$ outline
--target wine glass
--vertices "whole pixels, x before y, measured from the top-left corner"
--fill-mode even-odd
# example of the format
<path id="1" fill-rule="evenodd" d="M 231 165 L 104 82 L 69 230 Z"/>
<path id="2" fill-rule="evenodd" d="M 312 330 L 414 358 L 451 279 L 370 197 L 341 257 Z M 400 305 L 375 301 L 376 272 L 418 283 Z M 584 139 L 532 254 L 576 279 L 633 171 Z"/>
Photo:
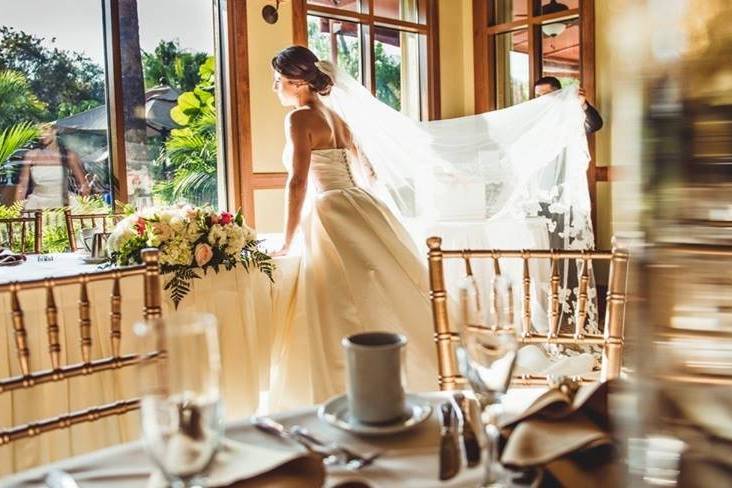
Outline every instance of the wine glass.
<path id="1" fill-rule="evenodd" d="M 141 402 L 141 418 L 144 443 L 149 454 L 161 471 L 170 485 L 176 487 L 191 487 L 204 486 L 203 474 L 214 457 L 223 433 L 223 415 L 219 389 L 220 373 L 220 360 L 216 321 L 211 314 L 175 314 L 165 318 L 145 323 L 136 323 L 135 332 L 146 345 L 145 350 L 163 351 L 157 358 L 143 361 L 140 367 L 140 380 L 143 390 Z"/>
<path id="2" fill-rule="evenodd" d="M 509 308 L 512 304 L 511 289 L 510 283 L 498 274 L 494 281 L 492 322 L 489 318 L 489 327 L 477 327 L 466 324 L 463 330 L 461 343 L 457 349 L 458 366 L 472 389 L 483 413 L 481 417 L 486 435 L 487 449 L 484 480 L 481 487 L 495 487 L 508 486 L 507 473 L 500 463 L 498 452 L 499 438 L 500 434 L 498 424 L 502 411 L 500 400 L 509 387 L 518 352 L 518 344 L 515 325 L 507 319 L 513 315 Z"/>

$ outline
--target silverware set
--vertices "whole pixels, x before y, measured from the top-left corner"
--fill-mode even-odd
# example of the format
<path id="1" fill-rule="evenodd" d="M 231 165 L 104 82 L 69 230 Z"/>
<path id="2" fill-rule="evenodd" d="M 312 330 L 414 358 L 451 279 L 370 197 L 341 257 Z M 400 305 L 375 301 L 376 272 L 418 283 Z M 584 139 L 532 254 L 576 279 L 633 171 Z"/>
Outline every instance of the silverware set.
<path id="1" fill-rule="evenodd" d="M 461 450 L 459 446 L 460 439 L 462 439 L 462 450 L 468 467 L 475 467 L 480 463 L 481 455 L 481 450 L 476 431 L 473 427 L 470 415 L 469 400 L 461 393 L 454 393 L 451 399 L 441 404 L 439 410 L 440 416 L 441 430 L 439 456 L 439 479 L 444 481 L 455 477 L 459 472 L 461 465 Z"/>
<path id="2" fill-rule="evenodd" d="M 288 428 L 276 421 L 268 417 L 253 417 L 251 420 L 253 425 L 262 432 L 297 443 L 303 447 L 309 452 L 321 457 L 326 465 L 335 466 L 342 466 L 349 470 L 356 471 L 368 466 L 381 456 L 381 453 L 374 453 L 367 455 L 360 454 L 338 443 L 326 441 L 316 436 L 304 427 L 297 425 Z"/>

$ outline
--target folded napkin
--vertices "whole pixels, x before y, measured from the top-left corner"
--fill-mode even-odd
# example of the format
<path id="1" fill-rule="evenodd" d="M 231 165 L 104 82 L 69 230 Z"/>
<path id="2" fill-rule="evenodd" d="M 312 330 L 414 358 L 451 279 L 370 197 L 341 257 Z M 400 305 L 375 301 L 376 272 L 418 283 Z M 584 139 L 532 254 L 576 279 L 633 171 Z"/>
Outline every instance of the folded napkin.
<path id="1" fill-rule="evenodd" d="M 611 386 L 607 382 L 577 387 L 567 384 L 549 390 L 537 399 L 525 412 L 502 424 L 502 432 L 506 440 L 501 459 L 506 466 L 519 469 L 538 468 L 543 471 L 543 485 L 557 486 L 552 484 L 557 482 L 563 486 L 618 486 L 620 482 L 619 466 L 616 462 L 615 450 L 608 417 L 608 390 Z"/>
<path id="2" fill-rule="evenodd" d="M 272 449 L 259 446 L 239 443 L 228 439 L 224 441 L 207 471 L 207 486 L 214 487 L 245 488 L 321 488 L 325 480 L 325 470 L 321 458 L 308 453 Z M 168 486 L 161 472 L 155 472 L 149 479 L 148 488 L 155 488 Z"/>
<path id="3" fill-rule="evenodd" d="M 22 254 L 15 253 L 8 249 L 0 248 L 0 266 L 10 266 L 20 264 L 26 260 L 26 256 Z"/>

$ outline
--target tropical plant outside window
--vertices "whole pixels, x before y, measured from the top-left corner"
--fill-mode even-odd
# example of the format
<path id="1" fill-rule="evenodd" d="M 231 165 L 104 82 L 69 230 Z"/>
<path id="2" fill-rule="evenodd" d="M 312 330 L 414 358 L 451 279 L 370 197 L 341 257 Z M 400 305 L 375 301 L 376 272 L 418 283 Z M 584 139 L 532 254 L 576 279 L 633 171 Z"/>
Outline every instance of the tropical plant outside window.
<path id="1" fill-rule="evenodd" d="M 30 0 L 5 4 L 0 22 L 0 206 L 0 213 L 10 215 L 39 208 L 50 213 L 61 207 L 109 209 L 115 200 L 127 200 L 138 206 L 179 202 L 218 206 L 222 199 L 218 182 L 221 149 L 217 141 L 216 84 L 213 0 L 118 0 L 119 11 L 113 12 L 123 18 L 119 32 L 111 32 L 104 22 L 103 3 L 98 0 Z M 124 113 L 125 160 L 115 160 L 109 145 L 110 117 L 107 112 L 106 78 L 120 76 L 124 95 L 117 110 Z M 105 48 L 105 37 L 115 37 L 121 59 L 120 74 L 106 70 L 112 52 Z M 176 23 L 168 22 L 170 12 L 176 12 Z M 127 187 L 123 195 L 114 190 Z"/>

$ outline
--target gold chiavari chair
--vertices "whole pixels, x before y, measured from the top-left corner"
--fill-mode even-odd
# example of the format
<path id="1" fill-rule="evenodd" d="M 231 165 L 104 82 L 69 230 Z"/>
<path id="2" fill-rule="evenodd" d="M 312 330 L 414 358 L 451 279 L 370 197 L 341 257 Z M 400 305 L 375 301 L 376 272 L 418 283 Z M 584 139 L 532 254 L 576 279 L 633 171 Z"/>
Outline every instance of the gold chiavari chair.
<path id="1" fill-rule="evenodd" d="M 142 251 L 143 265 L 112 269 L 86 274 L 9 283 L 0 285 L 0 293 L 9 293 L 14 337 L 21 374 L 0 379 L 0 394 L 31 388 L 35 386 L 100 373 L 104 371 L 128 367 L 144 360 L 151 360 L 161 355 L 159 351 L 121 354 L 122 299 L 120 289 L 121 278 L 140 277 L 143 282 L 144 292 L 143 318 L 148 319 L 161 317 L 160 276 L 158 250 L 148 249 Z M 139 398 L 130 398 L 21 425 L 0 428 L 0 446 L 22 439 L 115 415 L 121 415 L 139 408 Z M 32 369 L 27 328 L 19 295 L 26 290 L 45 290 L 45 305 L 46 327 L 51 369 L 37 371 Z M 59 311 L 56 304 L 55 289 L 70 285 L 79 285 L 79 299 L 78 303 L 80 343 L 82 362 L 74 364 L 61 364 L 61 339 L 63 335 L 58 322 Z M 90 295 L 88 289 L 89 283 L 111 280 L 112 288 L 110 299 L 109 335 L 111 356 L 92 359 L 92 328 Z"/>
<path id="2" fill-rule="evenodd" d="M 427 241 L 430 284 L 430 295 L 433 313 L 434 337 L 437 346 L 439 382 L 440 389 L 447 390 L 462 388 L 467 383 L 457 367 L 456 348 L 460 341 L 459 333 L 448 317 L 448 302 L 443 265 L 445 259 L 464 259 L 469 270 L 471 258 L 492 259 L 497 270 L 499 259 L 519 259 L 523 262 L 521 331 L 518 335 L 519 344 L 598 345 L 603 347 L 600 381 L 605 381 L 619 376 L 622 361 L 628 261 L 628 251 L 621 249 L 609 251 L 507 250 L 442 250 L 442 238 L 430 237 Z M 550 320 L 548 333 L 540 334 L 532 327 L 531 304 L 531 277 L 529 271 L 529 261 L 536 259 L 549 259 L 551 263 L 550 300 Z M 588 316 L 590 272 L 589 263 L 594 260 L 610 261 L 610 269 L 603 334 L 585 334 L 584 329 Z M 559 259 L 576 259 L 583 263 L 578 289 L 577 317 L 574 333 L 560 333 L 560 284 Z M 547 378 L 537 375 L 513 377 L 513 384 L 546 384 Z M 490 326 L 466 323 L 466 327 L 479 327 L 483 330 L 490 331 Z M 580 378 L 586 382 L 597 381 L 589 378 Z"/>
<path id="3" fill-rule="evenodd" d="M 90 226 L 96 228 L 101 223 L 102 232 L 111 231 L 111 228 L 125 216 L 112 213 L 96 213 L 74 214 L 71 209 L 65 208 L 64 214 L 68 238 L 69 242 L 69 246 L 72 252 L 76 251 L 78 247 L 76 240 L 76 235 L 75 222 L 83 228 Z"/>
<path id="4" fill-rule="evenodd" d="M 0 248 L 4 245 L 13 250 L 25 253 L 28 239 L 29 226 L 33 226 L 33 252 L 39 255 L 42 251 L 42 233 L 43 229 L 42 216 L 42 211 L 36 210 L 37 211 L 25 213 L 18 217 L 4 218 L 0 219 L 0 229 L 4 230 L 5 234 L 2 240 L 8 242 L 0 242 Z M 19 245 L 17 249 L 13 249 L 15 240 L 18 237 L 17 232 L 19 229 Z"/>

